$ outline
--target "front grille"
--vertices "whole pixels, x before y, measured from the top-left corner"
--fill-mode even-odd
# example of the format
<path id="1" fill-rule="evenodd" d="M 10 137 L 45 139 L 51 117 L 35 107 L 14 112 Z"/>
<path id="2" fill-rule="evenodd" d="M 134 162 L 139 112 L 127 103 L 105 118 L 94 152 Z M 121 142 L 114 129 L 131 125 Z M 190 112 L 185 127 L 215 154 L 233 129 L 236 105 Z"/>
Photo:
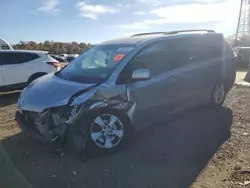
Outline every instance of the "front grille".
<path id="1" fill-rule="evenodd" d="M 33 129 L 35 129 L 42 134 L 46 136 L 50 134 L 50 131 L 53 127 L 53 121 L 51 121 L 51 117 L 49 113 L 41 113 L 35 112 L 27 111 L 23 114 L 25 114 L 25 119 L 31 124 L 33 124 Z"/>
<path id="2" fill-rule="evenodd" d="M 62 107 L 55 107 L 45 111 L 41 113 L 29 111 L 23 111 L 23 115 L 25 120 L 30 126 L 32 129 L 37 131 L 44 135 L 47 135 L 52 133 L 54 129 L 61 125 L 63 123 L 68 119 L 69 115 L 69 113 L 68 106 L 64 106 Z"/>
<path id="3" fill-rule="evenodd" d="M 56 114 L 63 118 L 64 118 L 68 119 L 70 115 L 70 110 L 71 110 L 69 106 L 68 105 L 64 105 L 64 106 L 55 107 L 51 108 L 51 114 L 54 114 L 52 115 Z"/>
<path id="4" fill-rule="evenodd" d="M 28 115 L 29 119 L 33 121 L 33 123 L 38 124 L 36 123 L 41 124 L 47 125 L 45 124 L 50 124 L 50 115 L 49 113 L 45 114 L 43 114 L 35 112 L 28 112 Z"/>

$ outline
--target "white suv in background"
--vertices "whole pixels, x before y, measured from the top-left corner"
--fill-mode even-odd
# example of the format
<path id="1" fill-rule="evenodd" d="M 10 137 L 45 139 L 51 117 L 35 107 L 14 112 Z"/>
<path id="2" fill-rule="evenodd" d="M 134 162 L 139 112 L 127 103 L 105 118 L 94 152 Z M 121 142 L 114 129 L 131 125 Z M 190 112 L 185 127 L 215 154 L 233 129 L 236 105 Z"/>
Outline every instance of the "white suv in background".
<path id="1" fill-rule="evenodd" d="M 12 46 L 5 40 L 1 38 L 0 39 L 0 51 L 1 49 L 4 50 L 14 50 Z"/>
<path id="2" fill-rule="evenodd" d="M 58 61 L 57 61 L 47 54 L 47 52 L 40 51 L 18 50 L 0 50 L 0 91 L 7 91 L 11 90 L 20 89 L 24 87 L 29 83 L 38 78 L 46 74 L 58 71 L 59 70 Z"/>

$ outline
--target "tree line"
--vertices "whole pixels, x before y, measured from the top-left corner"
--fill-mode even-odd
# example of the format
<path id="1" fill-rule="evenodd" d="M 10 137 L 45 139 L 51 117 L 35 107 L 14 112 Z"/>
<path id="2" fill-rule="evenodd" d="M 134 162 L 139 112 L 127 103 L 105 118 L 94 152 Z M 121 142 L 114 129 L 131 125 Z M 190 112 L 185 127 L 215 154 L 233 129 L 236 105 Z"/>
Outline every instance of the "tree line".
<path id="1" fill-rule="evenodd" d="M 33 41 L 23 42 L 25 41 L 21 41 L 17 44 L 13 45 L 14 50 L 15 49 L 28 50 L 36 50 L 49 51 L 49 53 L 58 55 L 59 54 L 66 54 L 64 53 L 71 54 L 80 54 L 85 51 L 92 47 L 93 47 L 93 45 L 89 43 L 79 43 L 75 42 L 67 43 L 50 41 L 46 41 L 38 43 L 37 43 Z"/>
<path id="2" fill-rule="evenodd" d="M 17 44 L 13 45 L 14 50 L 15 49 L 32 50 L 36 50 L 49 51 L 49 53 L 58 55 L 59 54 L 66 54 L 64 53 L 71 54 L 80 54 L 85 51 L 92 47 L 93 47 L 93 45 L 89 43 L 79 43 L 75 42 L 67 43 L 50 41 L 46 40 L 46 41 L 38 43 L 37 43 L 33 41 L 29 41 L 27 42 L 21 41 Z M 250 45 L 250 35 L 244 35 L 240 37 L 239 38 L 236 44 L 235 39 L 235 35 L 226 38 L 232 47 L 239 46 L 245 47 L 249 47 Z"/>

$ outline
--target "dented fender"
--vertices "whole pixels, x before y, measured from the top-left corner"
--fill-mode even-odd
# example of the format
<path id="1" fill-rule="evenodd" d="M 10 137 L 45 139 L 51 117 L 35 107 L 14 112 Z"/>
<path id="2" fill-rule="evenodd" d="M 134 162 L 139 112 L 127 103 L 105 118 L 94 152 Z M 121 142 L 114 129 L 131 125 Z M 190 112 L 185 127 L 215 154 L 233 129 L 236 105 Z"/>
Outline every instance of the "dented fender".
<path id="1" fill-rule="evenodd" d="M 135 107 L 135 103 L 127 89 L 127 85 L 119 85 L 113 86 L 101 85 L 97 87 L 92 89 L 91 90 L 86 92 L 81 95 L 75 97 L 70 105 L 71 107 L 74 106 L 78 106 L 79 110 L 75 116 L 68 119 L 65 123 L 70 124 L 75 124 L 79 118 L 81 118 L 84 116 L 88 117 L 87 116 L 92 113 L 99 110 L 116 110 L 121 112 L 127 115 L 131 122 L 132 122 L 132 118 Z"/>

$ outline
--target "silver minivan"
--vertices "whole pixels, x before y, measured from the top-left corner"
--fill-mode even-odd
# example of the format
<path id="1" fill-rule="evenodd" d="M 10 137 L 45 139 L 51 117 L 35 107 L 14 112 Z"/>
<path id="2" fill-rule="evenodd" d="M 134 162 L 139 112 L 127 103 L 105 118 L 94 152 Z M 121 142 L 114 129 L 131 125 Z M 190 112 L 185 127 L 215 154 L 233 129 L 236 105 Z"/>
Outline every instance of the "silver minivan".
<path id="1" fill-rule="evenodd" d="M 223 35 L 210 30 L 188 30 L 182 31 L 147 33 L 142 33 L 125 38 L 108 41 L 95 46 L 79 56 L 58 72 L 41 77 L 31 83 L 22 91 L 17 104 L 16 120 L 23 132 L 31 137 L 41 141 L 51 143 L 57 140 L 64 140 L 80 152 L 86 152 L 90 154 L 97 154 L 117 150 L 128 140 L 131 133 L 150 125 L 154 125 L 159 119 L 169 117 L 201 105 L 222 105 L 228 92 L 232 88 L 235 78 L 235 58 L 232 49 L 224 39 Z"/>

